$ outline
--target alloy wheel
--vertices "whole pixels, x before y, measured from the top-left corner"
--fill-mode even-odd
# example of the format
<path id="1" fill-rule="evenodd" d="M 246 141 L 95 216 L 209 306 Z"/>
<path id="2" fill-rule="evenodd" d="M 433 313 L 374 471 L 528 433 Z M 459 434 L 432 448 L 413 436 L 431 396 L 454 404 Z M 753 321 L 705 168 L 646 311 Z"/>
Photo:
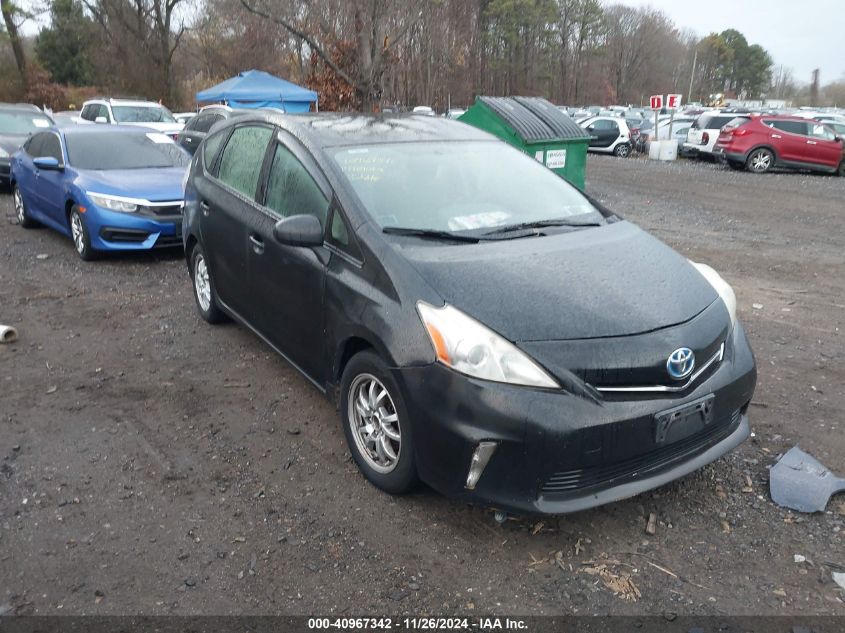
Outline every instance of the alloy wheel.
<path id="1" fill-rule="evenodd" d="M 211 288 L 209 275 L 206 263 L 202 254 L 196 257 L 194 275 L 194 286 L 197 299 L 201 309 L 205 312 L 208 311 L 211 305 Z"/>
<path id="2" fill-rule="evenodd" d="M 85 242 L 84 229 L 80 215 L 75 210 L 71 215 L 71 230 L 76 250 L 80 255 L 84 255 L 86 247 Z"/>
<path id="3" fill-rule="evenodd" d="M 24 224 L 26 220 L 25 210 L 23 201 L 22 196 L 18 187 L 15 187 L 14 192 L 14 204 L 19 224 Z"/>
<path id="4" fill-rule="evenodd" d="M 630 148 L 628 144 L 622 143 L 616 147 L 615 152 L 617 156 L 623 158 L 628 156 L 630 152 Z"/>
<path id="5" fill-rule="evenodd" d="M 769 151 L 760 149 L 754 152 L 749 159 L 749 164 L 753 172 L 762 173 L 768 170 L 772 164 L 772 156 Z"/>
<path id="6" fill-rule="evenodd" d="M 381 381 L 371 374 L 360 374 L 352 381 L 348 393 L 348 418 L 357 449 L 369 466 L 379 473 L 387 474 L 395 469 L 400 457 L 401 449 L 401 429 L 397 411 L 389 392 Z"/>

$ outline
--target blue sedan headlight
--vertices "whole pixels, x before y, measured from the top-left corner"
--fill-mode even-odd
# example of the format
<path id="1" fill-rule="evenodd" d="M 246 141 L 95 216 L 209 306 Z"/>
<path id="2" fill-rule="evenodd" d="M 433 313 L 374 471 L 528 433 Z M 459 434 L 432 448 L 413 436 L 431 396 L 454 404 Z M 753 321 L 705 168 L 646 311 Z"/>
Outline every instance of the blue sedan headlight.
<path id="1" fill-rule="evenodd" d="M 142 200 L 89 192 L 86 192 L 88 197 L 96 206 L 113 211 L 128 213 L 136 212 L 146 201 Z"/>

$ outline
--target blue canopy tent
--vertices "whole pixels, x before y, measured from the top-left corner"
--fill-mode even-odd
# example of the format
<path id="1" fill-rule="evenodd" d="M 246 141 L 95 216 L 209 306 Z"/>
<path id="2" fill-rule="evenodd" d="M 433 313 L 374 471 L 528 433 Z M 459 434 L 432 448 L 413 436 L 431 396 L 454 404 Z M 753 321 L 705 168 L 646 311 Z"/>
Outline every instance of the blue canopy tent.
<path id="1" fill-rule="evenodd" d="M 317 103 L 318 99 L 317 93 L 259 70 L 248 70 L 211 88 L 196 93 L 196 102 L 226 102 L 231 108 L 277 108 L 289 113 L 309 112 L 311 103 Z"/>

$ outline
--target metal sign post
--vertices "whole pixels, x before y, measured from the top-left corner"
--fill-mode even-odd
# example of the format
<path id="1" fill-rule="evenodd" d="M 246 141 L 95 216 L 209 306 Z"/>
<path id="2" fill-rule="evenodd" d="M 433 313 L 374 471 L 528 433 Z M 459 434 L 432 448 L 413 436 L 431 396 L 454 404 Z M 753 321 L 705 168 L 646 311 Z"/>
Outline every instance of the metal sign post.
<path id="1" fill-rule="evenodd" d="M 659 112 L 663 106 L 663 95 L 652 95 L 650 98 L 650 104 L 651 108 L 654 112 L 655 119 L 653 137 L 652 141 L 657 141 L 658 128 L 659 118 Z"/>
<path id="2" fill-rule="evenodd" d="M 667 97 L 667 105 L 670 111 L 670 119 L 668 132 L 669 136 L 669 141 L 673 139 L 672 135 L 672 131 L 674 115 L 676 109 L 680 107 L 682 96 L 681 94 L 668 94 Z"/>

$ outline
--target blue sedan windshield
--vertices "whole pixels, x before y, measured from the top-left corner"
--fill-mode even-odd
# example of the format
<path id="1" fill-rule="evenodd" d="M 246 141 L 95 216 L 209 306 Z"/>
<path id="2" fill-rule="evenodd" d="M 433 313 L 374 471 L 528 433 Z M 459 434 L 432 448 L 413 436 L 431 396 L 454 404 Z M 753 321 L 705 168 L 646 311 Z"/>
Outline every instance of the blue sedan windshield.
<path id="1" fill-rule="evenodd" d="M 187 167 L 190 163 L 191 157 L 179 146 L 166 136 L 157 132 L 139 133 L 105 131 L 68 134 L 66 140 L 69 164 L 78 169 L 105 170 L 115 170 L 178 167 Z"/>
<path id="2" fill-rule="evenodd" d="M 600 221 L 602 215 L 577 189 L 533 158 L 502 142 L 455 142 L 389 143 L 356 147 L 341 147 L 334 151 L 334 160 L 375 221 L 382 227 L 422 230 L 463 231 L 499 227 L 511 224 L 541 222 L 573 217 L 573 222 Z M 565 150 L 557 150 L 555 159 L 562 164 L 565 159 Z"/>

